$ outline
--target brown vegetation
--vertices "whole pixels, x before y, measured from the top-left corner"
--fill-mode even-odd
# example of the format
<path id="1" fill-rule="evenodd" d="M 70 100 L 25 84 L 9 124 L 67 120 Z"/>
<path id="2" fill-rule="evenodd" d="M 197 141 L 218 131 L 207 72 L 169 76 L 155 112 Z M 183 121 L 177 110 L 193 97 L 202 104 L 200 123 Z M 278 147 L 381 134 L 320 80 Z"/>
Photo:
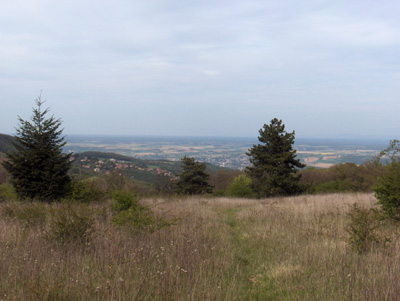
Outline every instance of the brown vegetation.
<path id="1" fill-rule="evenodd" d="M 9 176 L 7 172 L 1 163 L 5 160 L 5 156 L 4 154 L 0 152 L 0 184 L 5 183 L 8 181 Z"/>
<path id="2" fill-rule="evenodd" d="M 167 220 L 178 219 L 176 225 L 164 227 L 152 233 L 147 231 L 133 232 L 126 228 L 114 226 L 112 222 L 111 204 L 107 202 L 91 205 L 82 211 L 77 203 L 68 207 L 86 221 L 95 220 L 88 228 L 91 235 L 84 240 L 62 242 L 47 234 L 55 225 L 47 214 L 63 208 L 64 204 L 28 204 L 5 202 L 0 204 L 0 299 L 56 300 L 234 300 L 342 300 L 346 299 L 365 300 L 395 300 L 400 298 L 399 280 L 400 270 L 400 230 L 391 223 L 376 229 L 379 235 L 389 238 L 390 242 L 386 244 L 374 244 L 368 252 L 360 254 L 351 248 L 346 230 L 349 220 L 347 213 L 356 202 L 363 208 L 372 208 L 377 200 L 370 194 L 331 194 L 320 196 L 305 196 L 256 200 L 220 198 L 147 199 L 143 202 L 151 207 L 154 213 Z"/>
<path id="3" fill-rule="evenodd" d="M 244 173 L 238 170 L 221 170 L 219 171 L 211 174 L 210 177 L 209 182 L 212 187 L 216 190 L 220 190 L 227 191 L 233 180 L 233 179 L 237 177 L 239 175 Z"/>
<path id="4" fill-rule="evenodd" d="M 371 161 L 373 162 L 367 162 L 361 165 L 357 165 L 353 163 L 343 163 L 334 165 L 326 169 L 321 169 L 309 168 L 302 171 L 302 183 L 309 186 L 309 192 L 342 192 L 346 191 L 361 192 L 371 192 L 376 184 L 380 175 L 384 172 L 384 168 L 381 164 Z"/>

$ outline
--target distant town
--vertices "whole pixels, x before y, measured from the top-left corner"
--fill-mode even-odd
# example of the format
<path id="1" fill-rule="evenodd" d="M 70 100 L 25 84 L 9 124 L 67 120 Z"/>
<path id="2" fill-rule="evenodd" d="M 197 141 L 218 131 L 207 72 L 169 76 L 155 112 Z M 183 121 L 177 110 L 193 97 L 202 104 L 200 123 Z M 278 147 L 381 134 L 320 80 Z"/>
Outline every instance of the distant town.
<path id="1" fill-rule="evenodd" d="M 245 169 L 250 164 L 246 153 L 253 144 L 257 144 L 257 139 L 247 138 L 188 137 L 147 137 L 69 136 L 65 151 L 77 153 L 89 151 L 111 152 L 139 159 L 150 160 L 163 160 L 178 161 L 186 155 L 194 158 L 199 161 L 222 167 L 241 170 Z M 297 139 L 295 146 L 298 156 L 307 166 L 319 168 L 327 168 L 335 164 L 349 162 L 360 164 L 373 158 L 388 145 L 388 141 L 380 140 L 345 140 Z M 128 162 L 110 159 L 87 163 L 89 159 L 81 158 L 82 168 L 92 169 L 96 172 L 110 172 L 116 170 L 143 169 L 145 168 Z M 166 170 L 153 168 L 153 172 L 160 175 L 168 173 Z"/>
<path id="2" fill-rule="evenodd" d="M 92 170 L 97 173 L 102 173 L 109 174 L 113 172 L 124 171 L 135 169 L 143 171 L 148 171 L 156 173 L 158 175 L 163 175 L 171 177 L 173 176 L 171 172 L 158 168 L 144 168 L 130 163 L 130 162 L 122 160 L 118 160 L 113 158 L 109 159 L 102 159 L 94 161 L 86 157 L 79 160 L 80 164 L 79 164 L 81 168 L 86 169 Z M 70 161 L 75 161 L 76 159 L 73 155 Z"/>

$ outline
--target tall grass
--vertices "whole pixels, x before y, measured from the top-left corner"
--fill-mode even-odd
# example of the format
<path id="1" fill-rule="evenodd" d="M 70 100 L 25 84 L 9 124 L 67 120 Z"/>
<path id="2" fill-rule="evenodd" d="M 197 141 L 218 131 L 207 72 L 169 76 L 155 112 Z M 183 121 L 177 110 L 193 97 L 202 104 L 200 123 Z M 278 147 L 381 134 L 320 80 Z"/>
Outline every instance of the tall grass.
<path id="1" fill-rule="evenodd" d="M 351 248 L 347 228 L 349 221 L 349 211 L 356 202 L 364 208 L 372 208 L 377 200 L 370 194 L 332 194 L 268 199 L 259 201 L 243 199 L 217 198 L 148 199 L 144 202 L 151 207 L 154 213 L 166 220 L 177 220 L 176 224 L 151 232 L 145 231 L 133 232 L 125 228 L 116 227 L 112 222 L 111 204 L 107 202 L 90 205 L 94 216 L 90 240 L 59 243 L 46 235 L 51 219 L 33 218 L 34 213 L 17 214 L 14 203 L 6 202 L 0 204 L 0 299 L 37 300 L 291 300 L 341 300 L 345 299 L 370 300 L 400 299 L 400 248 L 399 231 L 395 224 L 385 224 L 375 229 L 379 234 L 389 238 L 391 242 L 384 245 L 375 244 L 368 252 L 360 254 Z M 41 205 L 46 214 L 60 208 L 54 205 Z"/>

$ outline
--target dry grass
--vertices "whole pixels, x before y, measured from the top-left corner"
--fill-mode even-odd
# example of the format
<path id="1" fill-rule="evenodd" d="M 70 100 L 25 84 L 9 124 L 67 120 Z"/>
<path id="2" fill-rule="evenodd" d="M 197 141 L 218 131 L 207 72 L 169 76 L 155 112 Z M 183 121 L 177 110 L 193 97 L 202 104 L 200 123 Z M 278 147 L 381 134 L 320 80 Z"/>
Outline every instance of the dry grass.
<path id="1" fill-rule="evenodd" d="M 144 232 L 134 233 L 123 228 L 117 229 L 111 222 L 110 204 L 104 203 L 92 208 L 96 212 L 95 233 L 90 241 L 62 245 L 45 237 L 46 225 L 39 222 L 30 223 L 20 217 L 11 217 L 7 210 L 11 203 L 0 203 L 0 299 L 37 300 L 282 300 L 400 300 L 400 249 L 399 230 L 395 225 L 387 224 L 379 228 L 380 234 L 391 238 L 391 242 L 385 246 L 377 245 L 369 252 L 359 255 L 350 248 L 346 231 L 347 213 L 355 201 L 362 207 L 371 208 L 377 200 L 370 194 L 330 194 L 317 196 L 304 196 L 263 200 L 186 198 L 178 199 L 150 199 L 144 201 L 159 215 L 167 219 L 178 218 L 178 223 L 152 233 Z M 51 211 L 50 206 L 46 205 L 43 210 Z"/>

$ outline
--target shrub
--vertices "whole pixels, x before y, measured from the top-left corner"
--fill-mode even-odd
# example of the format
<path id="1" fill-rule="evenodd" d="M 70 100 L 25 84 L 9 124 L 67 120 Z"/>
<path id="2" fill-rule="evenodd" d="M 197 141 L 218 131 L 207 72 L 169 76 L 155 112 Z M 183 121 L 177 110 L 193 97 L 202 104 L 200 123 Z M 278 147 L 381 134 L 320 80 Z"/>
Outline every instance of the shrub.
<path id="1" fill-rule="evenodd" d="M 113 219 L 113 223 L 119 227 L 123 226 L 129 229 L 134 231 L 141 230 L 145 230 L 154 231 L 168 225 L 170 225 L 174 222 L 168 222 L 155 216 L 153 212 L 147 206 L 140 204 L 139 200 L 132 191 L 115 191 L 113 194 L 113 203 L 112 208 L 115 213 Z"/>
<path id="2" fill-rule="evenodd" d="M 71 192 L 70 199 L 80 202 L 84 203 L 88 203 L 94 201 L 99 201 L 104 198 L 104 193 L 101 191 L 99 189 L 96 185 L 95 181 L 92 179 L 89 179 L 85 180 L 77 181 L 79 180 L 73 180 L 71 184 Z"/>
<path id="3" fill-rule="evenodd" d="M 246 175 L 242 174 L 235 178 L 229 188 L 228 194 L 233 197 L 250 198 L 254 196 L 251 186 L 252 186 L 252 180 L 248 177 Z"/>
<path id="4" fill-rule="evenodd" d="M 356 191 L 355 189 L 354 191 L 352 184 L 346 180 L 335 180 L 333 181 L 328 182 L 324 183 L 321 183 L 317 185 L 315 185 L 314 190 L 315 193 L 320 193 L 337 192 Z"/>
<path id="5" fill-rule="evenodd" d="M 378 226 L 378 221 L 375 215 L 373 210 L 359 207 L 355 203 L 348 214 L 350 221 L 346 230 L 349 235 L 349 241 L 351 246 L 355 250 L 360 254 L 369 250 L 373 244 L 379 242 L 379 238 L 376 233 L 376 229 Z"/>
<path id="6" fill-rule="evenodd" d="M 94 225 L 95 219 L 93 210 L 84 204 L 79 204 L 65 203 L 56 208 L 52 208 L 51 217 L 46 233 L 49 240 L 58 242 L 62 244 L 73 242 L 85 243 L 89 241 L 95 230 Z"/>
<path id="7" fill-rule="evenodd" d="M 378 202 L 378 203 L 385 214 L 392 219 L 396 220 L 400 220 L 400 161 L 393 161 L 387 166 L 386 166 L 384 174 L 380 177 L 378 183 L 374 188 Z"/>
<path id="8" fill-rule="evenodd" d="M 113 202 L 112 209 L 115 211 L 120 212 L 126 210 L 127 210 L 132 207 L 137 207 L 138 205 L 138 200 L 135 195 L 132 191 L 125 191 L 117 190 L 113 192 L 112 196 Z"/>
<path id="9" fill-rule="evenodd" d="M 1 184 L 0 185 L 0 201 L 14 201 L 18 199 L 18 197 L 13 185 L 5 183 Z"/>

